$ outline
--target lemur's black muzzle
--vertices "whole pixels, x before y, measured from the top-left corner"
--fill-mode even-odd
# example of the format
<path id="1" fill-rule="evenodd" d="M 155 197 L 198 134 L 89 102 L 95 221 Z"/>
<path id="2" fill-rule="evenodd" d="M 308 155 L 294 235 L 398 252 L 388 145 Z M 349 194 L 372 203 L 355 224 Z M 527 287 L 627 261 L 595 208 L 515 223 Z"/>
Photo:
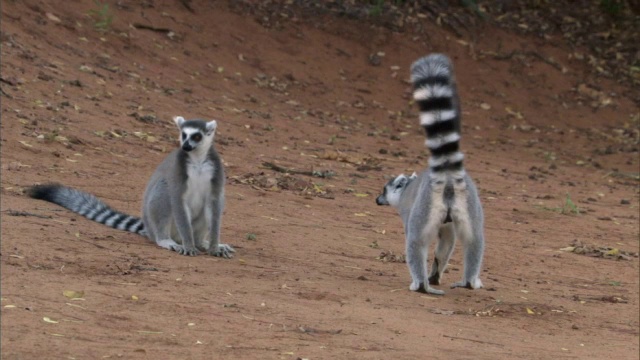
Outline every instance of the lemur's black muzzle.
<path id="1" fill-rule="evenodd" d="M 189 142 L 185 142 L 182 146 L 182 150 L 186 151 L 187 152 L 188 152 L 194 149 L 194 148 Z"/>

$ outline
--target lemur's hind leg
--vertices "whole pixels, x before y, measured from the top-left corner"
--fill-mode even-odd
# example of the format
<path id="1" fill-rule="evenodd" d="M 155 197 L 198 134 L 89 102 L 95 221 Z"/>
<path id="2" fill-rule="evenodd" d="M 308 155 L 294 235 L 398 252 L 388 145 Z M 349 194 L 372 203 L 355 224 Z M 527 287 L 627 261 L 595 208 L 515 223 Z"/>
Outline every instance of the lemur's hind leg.
<path id="1" fill-rule="evenodd" d="M 440 226 L 438 237 L 439 237 L 437 246 L 435 252 L 435 256 L 428 279 L 430 285 L 439 285 L 450 258 L 453 252 L 455 243 L 455 234 L 452 223 L 447 223 Z"/>
<path id="2" fill-rule="evenodd" d="M 178 244 L 171 236 L 171 228 L 170 205 L 168 199 L 164 196 L 155 195 L 150 197 L 143 211 L 143 216 L 145 227 L 147 231 L 147 236 L 159 246 L 165 249 L 178 252 L 182 249 L 182 245 Z M 162 194 L 167 190 L 161 184 L 156 186 L 153 194 Z"/>
<path id="3" fill-rule="evenodd" d="M 406 240 L 406 250 L 407 262 L 412 279 L 410 290 L 420 292 L 437 295 L 443 295 L 444 291 L 436 289 L 430 287 L 427 278 L 427 263 L 429 243 L 437 236 L 437 224 L 427 224 L 426 228 L 422 231 L 414 227 L 413 229 L 407 229 Z"/>
<path id="4" fill-rule="evenodd" d="M 464 219 L 454 220 L 455 234 L 459 240 L 463 244 L 464 258 L 464 271 L 462 280 L 451 285 L 451 288 L 461 287 L 471 289 L 478 289 L 484 287 L 479 277 L 479 273 L 481 267 L 484 249 L 484 242 L 483 225 L 481 219 L 472 219 L 468 218 Z"/>

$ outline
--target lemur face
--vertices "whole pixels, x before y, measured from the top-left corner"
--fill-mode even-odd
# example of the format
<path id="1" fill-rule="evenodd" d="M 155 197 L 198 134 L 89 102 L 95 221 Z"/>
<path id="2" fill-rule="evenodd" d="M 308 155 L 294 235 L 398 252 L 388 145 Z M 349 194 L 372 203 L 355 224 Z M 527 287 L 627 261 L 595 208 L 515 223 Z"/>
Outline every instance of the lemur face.
<path id="1" fill-rule="evenodd" d="M 381 205 L 387 205 L 396 206 L 399 204 L 401 195 L 405 188 L 409 182 L 409 178 L 407 178 L 403 173 L 395 178 L 388 181 L 386 185 L 384 186 L 383 191 L 376 199 L 376 204 Z"/>
<path id="2" fill-rule="evenodd" d="M 182 117 L 178 116 L 173 118 L 181 133 L 180 141 L 182 150 L 188 152 L 192 151 L 200 146 L 204 146 L 208 149 L 213 139 L 217 125 L 217 122 L 214 120 L 207 122 L 200 120 L 186 120 Z"/>

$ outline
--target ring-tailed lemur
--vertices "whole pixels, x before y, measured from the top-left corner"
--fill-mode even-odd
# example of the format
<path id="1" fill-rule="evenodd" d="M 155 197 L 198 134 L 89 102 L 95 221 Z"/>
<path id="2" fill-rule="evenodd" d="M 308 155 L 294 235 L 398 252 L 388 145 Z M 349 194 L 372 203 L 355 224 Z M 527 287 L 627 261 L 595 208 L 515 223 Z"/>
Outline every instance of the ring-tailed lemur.
<path id="1" fill-rule="evenodd" d="M 181 133 L 181 147 L 170 153 L 158 167 L 147 185 L 143 200 L 142 219 L 116 211 L 91 194 L 57 184 L 37 185 L 28 189 L 27 194 L 33 198 L 45 200 L 62 206 L 87 218 L 117 229 L 131 232 L 146 236 L 162 247 L 185 255 L 194 256 L 200 251 L 206 251 L 211 255 L 230 258 L 235 250 L 229 245 L 219 243 L 221 221 L 224 204 L 224 186 L 225 178 L 222 162 L 213 145 L 214 136 L 217 125 L 217 121 L 188 120 L 178 116 L 173 118 Z"/>
<path id="2" fill-rule="evenodd" d="M 419 175 L 406 176 L 402 174 L 389 181 L 385 186 L 383 192 L 376 200 L 377 205 L 390 205 L 397 208 L 404 224 L 406 240 L 406 257 L 412 280 L 409 290 L 437 294 L 445 294 L 442 290 L 433 289 L 429 285 L 438 285 L 452 253 L 456 236 L 464 245 L 464 272 L 462 280 L 450 286 L 477 289 L 483 286 L 479 276 L 484 251 L 483 212 L 475 185 L 463 167 L 463 155 L 459 150 L 461 112 L 454 77 L 452 64 L 447 56 L 440 54 L 433 54 L 413 62 L 411 69 L 411 79 L 414 89 L 413 96 L 420 109 L 420 123 L 426 131 L 426 145 L 431 153 L 428 168 Z M 427 277 L 427 261 L 429 244 L 435 237 L 439 238 L 431 271 Z"/>

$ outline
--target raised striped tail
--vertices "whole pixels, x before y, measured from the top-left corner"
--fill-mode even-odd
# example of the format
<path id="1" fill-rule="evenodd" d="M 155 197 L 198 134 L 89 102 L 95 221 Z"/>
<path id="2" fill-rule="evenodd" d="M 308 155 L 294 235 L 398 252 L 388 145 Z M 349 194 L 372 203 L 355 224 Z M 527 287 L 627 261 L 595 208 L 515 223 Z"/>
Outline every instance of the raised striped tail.
<path id="1" fill-rule="evenodd" d="M 456 172 L 463 171 L 463 161 L 464 155 L 459 151 L 460 131 L 460 109 L 451 60 L 444 54 L 431 54 L 414 62 L 411 67 L 411 79 L 414 89 L 413 96 L 420 109 L 420 123 L 425 130 L 427 139 L 426 144 L 430 151 L 429 167 L 434 172 Z"/>
<path id="2" fill-rule="evenodd" d="M 93 195 L 71 188 L 56 184 L 47 184 L 34 186 L 28 189 L 27 193 L 31 198 L 43 200 L 59 205 L 68 209 L 89 219 L 116 229 L 122 230 L 146 236 L 146 232 L 142 220 L 139 218 L 122 213 L 113 209 Z"/>

